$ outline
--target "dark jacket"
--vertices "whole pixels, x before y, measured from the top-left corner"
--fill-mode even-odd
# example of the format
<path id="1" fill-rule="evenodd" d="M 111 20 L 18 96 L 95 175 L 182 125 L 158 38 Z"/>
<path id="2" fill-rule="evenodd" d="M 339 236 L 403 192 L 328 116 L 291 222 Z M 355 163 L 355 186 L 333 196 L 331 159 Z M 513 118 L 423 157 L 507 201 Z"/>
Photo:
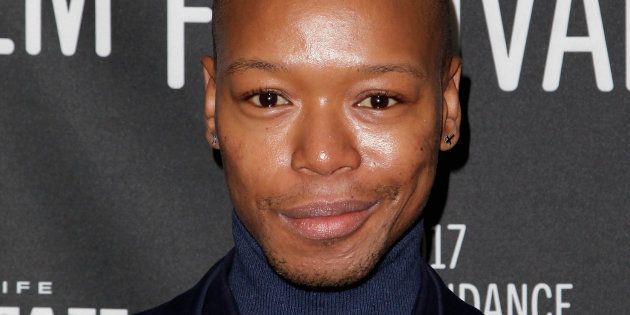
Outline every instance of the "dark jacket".
<path id="1" fill-rule="evenodd" d="M 159 307 L 136 314 L 140 315 L 189 315 L 226 314 L 238 314 L 237 307 L 228 285 L 228 274 L 234 258 L 234 249 L 211 268 L 207 274 L 191 289 Z M 415 305 L 414 314 L 433 315 L 455 315 L 482 314 L 478 310 L 463 302 L 446 287 L 434 270 L 423 261 L 421 289 Z"/>

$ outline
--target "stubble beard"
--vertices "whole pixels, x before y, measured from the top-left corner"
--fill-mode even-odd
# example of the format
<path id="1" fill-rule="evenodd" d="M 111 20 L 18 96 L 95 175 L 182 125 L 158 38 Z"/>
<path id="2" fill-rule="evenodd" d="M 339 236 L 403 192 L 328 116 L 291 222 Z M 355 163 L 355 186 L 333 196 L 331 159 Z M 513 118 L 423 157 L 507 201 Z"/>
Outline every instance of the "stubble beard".
<path id="1" fill-rule="evenodd" d="M 293 264 L 280 255 L 272 252 L 264 251 L 268 262 L 275 272 L 284 279 L 297 286 L 313 290 L 338 290 L 356 285 L 369 276 L 378 264 L 383 255 L 385 248 L 381 248 L 380 250 L 372 251 L 354 261 L 349 263 L 344 266 L 319 266 L 315 264 L 301 264 L 302 268 Z"/>

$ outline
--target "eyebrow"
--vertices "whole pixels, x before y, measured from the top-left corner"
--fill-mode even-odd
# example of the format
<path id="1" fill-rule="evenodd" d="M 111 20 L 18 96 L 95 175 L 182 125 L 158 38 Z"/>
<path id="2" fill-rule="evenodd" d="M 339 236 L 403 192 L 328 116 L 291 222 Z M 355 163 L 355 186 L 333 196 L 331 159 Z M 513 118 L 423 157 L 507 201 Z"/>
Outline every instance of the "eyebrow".
<path id="1" fill-rule="evenodd" d="M 423 79 L 427 77 L 426 73 L 420 69 L 409 64 L 384 64 L 382 65 L 374 65 L 364 66 L 358 69 L 360 72 L 364 72 L 372 74 L 382 74 L 392 72 L 404 73 L 412 75 L 420 79 Z"/>
<path id="2" fill-rule="evenodd" d="M 273 72 L 281 71 L 286 71 L 286 67 L 278 65 L 258 59 L 238 59 L 229 65 L 226 69 L 226 74 L 229 75 L 247 71 L 248 70 L 261 70 Z"/>
<path id="3" fill-rule="evenodd" d="M 260 70 L 272 72 L 287 71 L 287 66 L 276 64 L 259 59 L 238 59 L 229 65 L 226 69 L 226 74 L 231 75 L 244 72 L 250 70 Z M 410 64 L 380 64 L 378 65 L 364 65 L 357 68 L 358 71 L 369 74 L 382 74 L 391 72 L 395 72 L 409 74 L 417 78 L 423 79 L 427 77 L 426 73 L 420 69 Z"/>

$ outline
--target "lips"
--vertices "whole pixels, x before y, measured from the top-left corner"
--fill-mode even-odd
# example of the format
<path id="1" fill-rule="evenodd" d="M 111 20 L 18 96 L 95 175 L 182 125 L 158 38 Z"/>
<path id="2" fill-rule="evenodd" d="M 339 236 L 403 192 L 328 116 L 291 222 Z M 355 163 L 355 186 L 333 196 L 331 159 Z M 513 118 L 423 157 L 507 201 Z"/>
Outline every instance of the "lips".
<path id="1" fill-rule="evenodd" d="M 378 203 L 377 201 L 370 202 L 353 200 L 344 200 L 331 202 L 323 201 L 319 201 L 288 209 L 280 210 L 280 216 L 292 231 L 306 238 L 314 240 L 326 240 L 345 237 L 353 233 L 367 220 L 373 209 Z"/>

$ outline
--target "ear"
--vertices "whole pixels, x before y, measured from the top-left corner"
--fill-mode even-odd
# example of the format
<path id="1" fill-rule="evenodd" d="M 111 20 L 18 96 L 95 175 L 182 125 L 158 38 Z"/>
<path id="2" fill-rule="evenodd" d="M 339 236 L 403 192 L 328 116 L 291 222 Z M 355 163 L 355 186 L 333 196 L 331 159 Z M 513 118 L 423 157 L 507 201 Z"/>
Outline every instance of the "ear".
<path id="1" fill-rule="evenodd" d="M 443 85 L 443 108 L 442 131 L 440 139 L 440 148 L 442 151 L 446 151 L 452 148 L 457 142 L 460 137 L 461 111 L 459 93 L 461 74 L 461 59 L 458 57 L 452 57 L 448 68 L 448 72 Z"/>
<path id="2" fill-rule="evenodd" d="M 204 114 L 206 127 L 206 131 L 205 135 L 206 139 L 213 149 L 220 150 L 215 122 L 216 102 L 215 98 L 216 94 L 215 67 L 215 62 L 210 56 L 204 56 L 201 60 L 203 68 L 205 86 L 204 107 Z"/>

